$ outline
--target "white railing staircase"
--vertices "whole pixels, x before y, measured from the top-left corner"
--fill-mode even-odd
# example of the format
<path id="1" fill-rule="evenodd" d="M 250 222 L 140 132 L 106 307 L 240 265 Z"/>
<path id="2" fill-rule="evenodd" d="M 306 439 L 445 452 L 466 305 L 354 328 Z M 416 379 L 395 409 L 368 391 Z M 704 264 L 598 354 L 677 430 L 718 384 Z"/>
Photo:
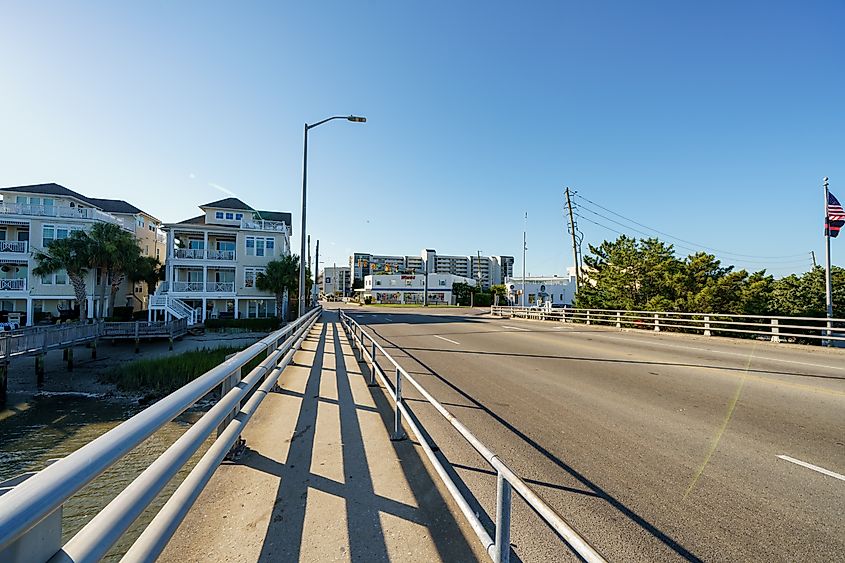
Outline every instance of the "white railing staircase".
<path id="1" fill-rule="evenodd" d="M 162 282 L 150 298 L 149 309 L 152 311 L 165 311 L 177 318 L 182 319 L 187 318 L 189 326 L 199 323 L 199 312 L 195 309 L 189 306 L 182 300 L 168 293 L 168 282 Z"/>

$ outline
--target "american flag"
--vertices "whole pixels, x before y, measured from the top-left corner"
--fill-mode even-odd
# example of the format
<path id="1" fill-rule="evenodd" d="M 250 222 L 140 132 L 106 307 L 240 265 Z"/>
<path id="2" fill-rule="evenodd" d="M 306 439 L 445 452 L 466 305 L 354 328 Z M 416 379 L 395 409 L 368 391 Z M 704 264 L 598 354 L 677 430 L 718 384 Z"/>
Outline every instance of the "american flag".
<path id="1" fill-rule="evenodd" d="M 834 238 L 839 234 L 840 230 L 845 223 L 845 210 L 837 199 L 832 193 L 828 192 L 827 209 L 827 214 L 825 222 L 825 234 Z"/>

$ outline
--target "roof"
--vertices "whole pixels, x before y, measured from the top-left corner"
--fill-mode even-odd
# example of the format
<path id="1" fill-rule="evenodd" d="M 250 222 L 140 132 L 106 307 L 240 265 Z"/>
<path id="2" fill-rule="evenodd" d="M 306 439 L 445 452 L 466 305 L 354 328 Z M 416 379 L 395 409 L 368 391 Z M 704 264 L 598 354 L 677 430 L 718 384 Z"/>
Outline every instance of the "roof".
<path id="1" fill-rule="evenodd" d="M 175 224 L 197 224 L 204 225 L 206 224 L 205 220 L 206 216 L 204 214 L 199 216 L 191 218 L 181 221 Z"/>
<path id="2" fill-rule="evenodd" d="M 77 192 L 55 183 L 48 183 L 44 184 L 40 184 L 2 188 L 3 191 L 29 193 L 33 193 L 50 195 L 68 197 L 72 197 L 76 199 L 94 205 L 98 205 L 91 201 L 91 199 Z"/>
<path id="3" fill-rule="evenodd" d="M 208 207 L 252 211 L 252 208 L 238 198 L 231 197 L 220 200 L 199 206 L 201 209 Z"/>
<path id="4" fill-rule="evenodd" d="M 291 213 L 286 212 L 264 211 L 255 211 L 261 219 L 272 221 L 277 221 L 284 222 L 287 226 L 292 228 L 292 218 Z"/>
<path id="5" fill-rule="evenodd" d="M 119 200 L 98 198 L 86 198 L 91 202 L 99 207 L 104 211 L 114 213 L 135 214 L 144 213 L 143 211 L 127 202 L 123 200 Z"/>

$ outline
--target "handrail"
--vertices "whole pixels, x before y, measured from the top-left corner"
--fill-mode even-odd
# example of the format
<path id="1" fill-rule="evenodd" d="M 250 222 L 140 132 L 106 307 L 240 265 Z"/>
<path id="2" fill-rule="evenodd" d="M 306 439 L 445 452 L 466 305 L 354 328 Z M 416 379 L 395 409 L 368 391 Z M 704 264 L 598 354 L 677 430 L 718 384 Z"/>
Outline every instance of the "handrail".
<path id="1" fill-rule="evenodd" d="M 604 558 L 568 523 L 505 464 L 503 460 L 486 446 L 419 383 L 353 318 L 340 310 L 340 318 L 355 347 L 359 349 L 362 361 L 367 357 L 370 363 L 371 384 L 375 384 L 375 374 L 380 378 L 388 394 L 396 406 L 394 436 L 399 438 L 403 414 L 406 423 L 422 446 L 427 456 L 493 561 L 497 563 L 507 563 L 510 555 L 510 509 L 511 489 L 515 490 L 538 515 L 587 563 L 605 562 Z M 427 437 L 417 424 L 417 419 L 403 399 L 401 388 L 403 380 L 410 382 L 417 390 L 497 472 L 497 506 L 495 540 L 491 538 L 478 516 L 470 506 L 432 449 Z M 379 351 L 396 371 L 396 380 L 392 387 L 385 374 L 375 356 Z M 364 340 L 369 339 L 369 349 Z"/>
<path id="2" fill-rule="evenodd" d="M 845 318 L 776 316 L 714 313 L 701 313 L 650 311 L 637 311 L 575 308 L 551 309 L 535 307 L 492 306 L 490 310 L 492 315 L 542 320 L 556 320 L 564 322 L 581 322 L 585 324 L 601 324 L 614 325 L 618 328 L 625 326 L 641 329 L 652 329 L 656 332 L 666 329 L 682 329 L 702 332 L 704 336 L 711 336 L 714 332 L 766 336 L 773 342 L 780 342 L 785 338 L 820 340 L 829 342 L 845 341 Z M 792 329 L 788 333 L 783 329 Z"/>
<path id="3" fill-rule="evenodd" d="M 272 376 L 263 382 L 276 381 L 285 361 L 289 362 L 293 351 L 319 316 L 321 310 L 318 306 L 296 321 L 262 339 L 81 448 L 35 475 L 0 498 L 0 553 L 58 508 L 70 497 L 105 471 L 152 434 L 219 386 L 226 386 L 248 362 L 266 351 L 267 357 L 243 380 L 238 380 L 206 414 L 65 545 L 66 549 L 58 552 L 54 560 L 97 560 L 105 553 L 186 462 L 220 423 L 235 410 L 240 411 L 240 402 L 269 371 Z"/>

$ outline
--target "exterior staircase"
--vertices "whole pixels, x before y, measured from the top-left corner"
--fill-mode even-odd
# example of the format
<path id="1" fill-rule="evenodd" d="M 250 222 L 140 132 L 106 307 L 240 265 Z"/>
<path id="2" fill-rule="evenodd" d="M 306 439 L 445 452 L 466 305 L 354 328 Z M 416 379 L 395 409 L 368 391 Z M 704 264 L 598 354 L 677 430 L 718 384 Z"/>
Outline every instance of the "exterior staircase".
<path id="1" fill-rule="evenodd" d="M 182 300 L 168 293 L 168 282 L 161 282 L 154 293 L 150 298 L 149 307 L 150 311 L 164 311 L 176 318 L 181 319 L 187 318 L 189 327 L 199 323 L 199 312 L 195 309 L 189 306 Z"/>

